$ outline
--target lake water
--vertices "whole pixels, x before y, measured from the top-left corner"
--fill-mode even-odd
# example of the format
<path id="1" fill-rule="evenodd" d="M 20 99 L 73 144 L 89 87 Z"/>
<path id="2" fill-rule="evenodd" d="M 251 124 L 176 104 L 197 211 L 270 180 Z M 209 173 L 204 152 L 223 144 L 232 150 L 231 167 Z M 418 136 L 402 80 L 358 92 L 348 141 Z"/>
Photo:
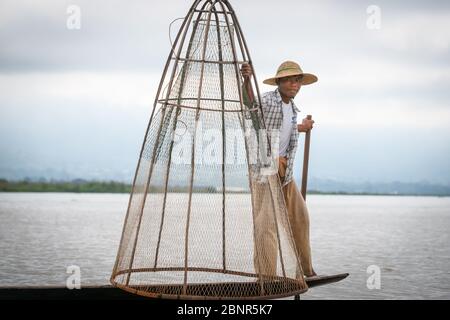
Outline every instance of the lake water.
<path id="1" fill-rule="evenodd" d="M 308 195 L 307 201 L 310 212 L 313 259 L 316 271 L 320 274 L 350 272 L 350 277 L 339 283 L 312 289 L 301 298 L 308 299 L 450 299 L 450 197 L 417 197 Z M 109 284 L 109 279 L 115 259 L 129 196 L 125 194 L 22 193 L 0 193 L 0 286 L 42 286 L 46 285 L 65 286 L 68 266 L 80 266 L 82 285 L 100 285 Z M 368 289 L 367 280 L 372 274 L 368 272 L 369 265 L 380 269 L 380 289 Z"/>

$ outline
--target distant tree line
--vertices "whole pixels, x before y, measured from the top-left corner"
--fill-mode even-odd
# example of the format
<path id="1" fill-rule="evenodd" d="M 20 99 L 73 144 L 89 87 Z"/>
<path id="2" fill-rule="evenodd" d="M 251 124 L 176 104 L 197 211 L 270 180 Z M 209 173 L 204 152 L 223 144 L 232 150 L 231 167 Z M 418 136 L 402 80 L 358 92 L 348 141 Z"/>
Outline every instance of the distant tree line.
<path id="1" fill-rule="evenodd" d="M 84 180 L 62 181 L 32 181 L 27 179 L 18 181 L 9 181 L 5 179 L 0 179 L 0 192 L 62 192 L 85 193 L 131 193 L 132 186 L 129 184 L 113 181 L 88 181 Z M 213 193 L 217 192 L 215 187 L 197 187 L 193 189 L 196 192 L 209 193 Z M 175 186 L 168 189 L 169 192 L 180 193 L 188 192 L 190 187 L 179 187 Z M 153 193 L 164 192 L 164 188 L 152 186 L 147 191 Z"/>
<path id="2" fill-rule="evenodd" d="M 91 181 L 80 179 L 69 181 L 49 181 L 44 179 L 38 180 L 34 180 L 26 179 L 18 181 L 11 181 L 0 178 L 0 192 L 62 192 L 85 193 L 130 193 L 133 185 L 115 181 Z M 449 196 L 450 192 L 446 190 L 433 190 L 434 192 L 427 190 L 421 192 L 410 190 L 402 192 L 391 192 L 393 191 L 382 192 L 374 190 L 372 191 L 324 191 L 311 189 L 306 193 L 311 194 L 336 195 L 377 195 L 404 196 L 408 195 L 413 196 Z M 221 189 L 213 186 L 194 186 L 192 190 L 197 193 L 222 193 Z M 172 186 L 168 188 L 168 192 L 175 193 L 184 193 L 189 192 L 189 186 Z M 161 193 L 165 191 L 163 186 L 150 186 L 147 191 L 151 193 Z M 230 188 L 226 193 L 243 193 L 250 192 L 244 190 Z"/>
<path id="3" fill-rule="evenodd" d="M 9 181 L 4 179 L 0 179 L 0 192 L 63 192 L 86 193 L 129 193 L 131 190 L 131 185 L 119 182 L 111 181 L 37 181 L 31 181 L 27 180 L 15 181 Z"/>

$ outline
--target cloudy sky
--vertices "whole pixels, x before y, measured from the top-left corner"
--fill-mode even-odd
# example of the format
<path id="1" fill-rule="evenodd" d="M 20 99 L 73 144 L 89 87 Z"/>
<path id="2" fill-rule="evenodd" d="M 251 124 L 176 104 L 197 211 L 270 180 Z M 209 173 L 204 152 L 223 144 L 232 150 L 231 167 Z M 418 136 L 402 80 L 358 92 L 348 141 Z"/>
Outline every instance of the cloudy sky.
<path id="1" fill-rule="evenodd" d="M 318 75 L 319 83 L 302 88 L 296 102 L 304 115 L 312 114 L 317 123 L 312 134 L 310 173 L 312 177 L 336 179 L 340 181 L 405 182 L 425 181 L 450 185 L 450 1 L 275 1 L 231 1 L 241 23 L 259 80 L 271 76 L 282 61 L 289 59 L 298 61 L 304 70 Z M 185 16 L 192 1 L 178 0 L 153 1 L 147 0 L 122 1 L 114 0 L 44 0 L 39 2 L 28 0 L 0 0 L 0 177 L 19 178 L 23 177 L 120 179 L 129 182 L 132 178 L 161 73 L 170 48 L 168 24 L 174 19 Z M 81 9 L 81 29 L 67 29 L 67 21 L 71 13 L 67 11 L 71 4 Z M 173 23 L 173 36 L 181 23 Z M 273 89 L 261 84 L 262 92 Z M 379 21 L 373 10 L 380 10 Z"/>

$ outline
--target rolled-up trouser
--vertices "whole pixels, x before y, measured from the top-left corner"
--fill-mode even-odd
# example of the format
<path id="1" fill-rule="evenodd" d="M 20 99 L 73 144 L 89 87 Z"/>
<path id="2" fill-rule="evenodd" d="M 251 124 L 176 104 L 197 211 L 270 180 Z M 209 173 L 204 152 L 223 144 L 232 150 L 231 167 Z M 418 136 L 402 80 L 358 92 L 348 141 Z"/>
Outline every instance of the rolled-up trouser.
<path id="1" fill-rule="evenodd" d="M 270 195 L 264 196 L 265 193 L 271 191 L 261 189 L 257 209 L 255 212 L 255 243 L 254 262 L 256 273 L 272 276 L 276 275 L 278 250 L 278 245 L 276 225 L 273 217 L 273 213 L 266 209 L 270 207 Z M 301 266 L 305 275 L 310 276 L 314 274 L 312 264 L 309 233 L 309 213 L 305 202 L 294 180 L 285 185 L 282 189 L 287 209 L 289 222 L 297 251 L 301 262 Z M 284 180 L 287 163 L 286 157 L 280 157 L 278 171 L 281 181 Z"/>

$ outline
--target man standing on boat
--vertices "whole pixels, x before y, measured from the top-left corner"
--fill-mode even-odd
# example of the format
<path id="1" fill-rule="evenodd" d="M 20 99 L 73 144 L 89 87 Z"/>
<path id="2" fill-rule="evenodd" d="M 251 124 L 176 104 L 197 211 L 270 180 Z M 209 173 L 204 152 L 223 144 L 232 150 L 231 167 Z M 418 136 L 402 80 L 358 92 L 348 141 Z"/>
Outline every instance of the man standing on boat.
<path id="1" fill-rule="evenodd" d="M 314 120 L 303 119 L 301 124 L 297 124 L 297 115 L 299 111 L 293 100 L 303 85 L 308 85 L 318 81 L 314 74 L 304 73 L 299 65 L 292 61 L 286 61 L 280 65 L 275 76 L 264 81 L 265 84 L 277 86 L 276 90 L 262 94 L 261 101 L 265 124 L 268 131 L 278 130 L 279 134 L 278 174 L 281 182 L 289 220 L 296 248 L 300 258 L 304 275 L 308 277 L 316 275 L 312 265 L 309 232 L 309 213 L 304 200 L 293 178 L 293 167 L 298 144 L 299 133 L 312 131 Z M 255 253 L 255 267 L 264 269 L 257 272 L 269 275 L 276 275 L 277 247 L 276 231 L 271 228 L 264 210 L 257 210 L 256 217 L 258 225 L 263 226 L 265 230 L 259 230 L 260 236 L 258 236 L 262 252 Z M 250 64 L 243 64 L 241 71 L 244 81 L 244 103 L 248 106 L 253 105 L 254 101 L 250 80 L 253 72 Z M 257 260 L 264 259 L 264 264 Z"/>

